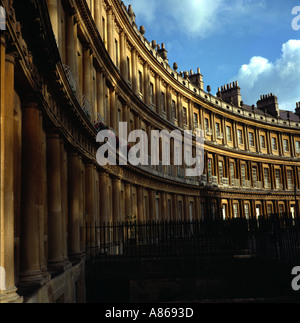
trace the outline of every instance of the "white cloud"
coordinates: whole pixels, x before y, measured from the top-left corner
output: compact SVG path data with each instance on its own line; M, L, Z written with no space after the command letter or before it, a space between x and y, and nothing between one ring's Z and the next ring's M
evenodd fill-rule
M223 34L227 30L237 25L237 20L241 22L241 26L249 19L259 19L262 15L263 10L266 6L264 0L257 1L253 0L167 0L160 1L156 0L125 0L125 4L132 4L134 10L140 22L144 23L151 24L153 28L162 28L166 30L170 30L185 34L190 37L194 37L205 38L214 34L222 32Z
M239 71L238 75L232 79L238 80L241 87L244 101L250 105L256 103L260 96L263 94L273 93L277 95L280 103L280 108L284 110L294 110L296 102L300 101L300 40L290 40L283 44L281 57L274 62L271 62L267 59L263 57L252 57L249 63L242 66Z

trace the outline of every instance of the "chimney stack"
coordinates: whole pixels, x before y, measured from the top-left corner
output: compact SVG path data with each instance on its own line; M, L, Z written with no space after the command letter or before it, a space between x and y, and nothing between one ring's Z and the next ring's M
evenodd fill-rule
M300 119L300 102L298 102L297 101L296 106L295 114L299 116Z
M197 87L203 90L204 90L204 87L203 76L200 71L200 68L197 68L197 73L193 73L195 72L192 70L190 72L189 79L192 84Z
M257 103L257 108L262 111L267 113L275 117L279 117L280 113L279 112L278 97L271 93L266 95L261 95L260 99Z
M237 81L236 82L230 83L225 85L220 88L217 95L223 99L225 101L229 103L231 103L238 107L241 107L241 90Z

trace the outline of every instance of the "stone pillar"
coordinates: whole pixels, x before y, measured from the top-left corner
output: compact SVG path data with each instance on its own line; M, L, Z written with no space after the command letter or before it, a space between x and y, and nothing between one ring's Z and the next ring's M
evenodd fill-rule
M96 222L95 205L95 193L94 168L93 164L89 163L85 165L85 180L86 202L86 218L87 226L89 229L87 231L87 245L90 249L91 252L93 247L95 247L95 230L93 229Z
M97 28L100 34L101 31L102 23L101 7L102 5L101 2L103 1L98 0L100 1L95 1L94 4L95 8L94 9L94 17Z
M85 48L83 54L83 84L84 82L83 88L84 94L90 103L91 103L91 92L92 94L91 88L92 90L91 83L91 59L90 50L89 48ZM91 114L92 116L92 111L89 111Z
M131 200L131 185L129 184L125 184L125 217L127 217L131 215L132 215Z
M144 66L144 99L145 104L148 106L150 105L150 84L149 71L149 67L147 63L145 63Z
M155 81L156 82L155 86L156 96L156 112L161 115L162 114L161 107L161 89L160 78L157 74L156 76Z
M137 221L139 222L143 222L144 220L144 205L143 192L143 188L141 187L137 187Z
M137 52L135 49L133 49L132 54L132 88L133 92L137 95L139 94L138 83L137 66L137 61L138 57Z
M103 118L104 120L104 88L103 75L101 72L97 72L96 79L97 77L97 111Z
M127 80L127 76L126 59L126 39L125 32L123 31L121 31L120 36L120 70L121 74L125 80Z
M21 247L20 252L20 284L39 284L43 285L46 281L42 274L40 260L40 250L44 247L40 245L40 221L44 216L44 210L40 206L40 184L39 177L42 176L42 169L41 156L40 152L42 148L42 137L40 133L41 123L40 112L37 103L31 103L23 106L22 117L22 177L21 226L20 243Z
M61 152L60 157L61 155L61 188L62 210L62 242L63 256L65 264L65 268L71 267L70 266L70 262L68 256L67 233L68 235L68 218L67 220L68 214L68 173L67 162L68 164L67 157L67 153L65 149L63 141L61 139L60 146Z
M166 221L167 217L167 194L164 192L162 192L161 195L161 216L160 221Z
M116 94L115 89L114 87L110 89L110 126L116 131L118 130L117 119L116 102Z
M115 178L112 180L113 192L113 197L112 195L113 201L113 221L114 223L121 222L121 209L120 211L121 203L121 180L117 178Z
M75 47L75 36L74 27L75 29L74 22L74 16L69 16L71 15L66 14L66 58L67 64L70 68L70 69L74 76L76 75L76 67L75 67L77 63L76 58L77 60L76 52L77 54L77 50Z
M112 60L113 62L114 60L114 44L113 37L114 25L114 21L113 16L112 9L109 9L107 12L107 46L108 52Z
M5 87L4 98L4 105L1 98L1 153L0 157L1 161L1 195L0 204L1 208L0 213L0 228L1 232L0 239L0 303L7 302L21 302L20 297L16 294L15 279L14 256L14 183L13 179L14 171L14 123L14 70L15 63L13 55L6 55L5 60L5 67L4 63L5 45L1 38L1 84L4 83ZM6 70L2 75L2 68Z
M69 203L68 207L69 211L68 225L69 229L69 254L71 259L77 259L81 257L80 244L80 217L81 219L80 209L81 182L82 181L78 179L81 178L81 171L80 160L78 154L73 152L68 154L68 177L69 199Z
M47 135L47 163L48 167L47 171L48 197L48 258L48 268L55 271L63 268L64 264L63 250L62 231L62 203L61 180L61 150L59 133L58 135L55 131Z
M57 43L58 45L59 28L58 9L58 1L56 0L48 0L48 8L51 22L53 31L56 38Z
M156 220L156 191L154 190L150 190L149 193L149 219L147 220L154 221Z
M100 172L99 175L99 180L100 200L100 223L102 226L105 222L106 225L109 221L109 217L108 198L108 174L104 172Z

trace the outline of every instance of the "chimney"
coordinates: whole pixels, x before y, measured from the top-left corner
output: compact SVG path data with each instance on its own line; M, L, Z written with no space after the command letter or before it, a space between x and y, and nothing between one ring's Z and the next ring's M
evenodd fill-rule
M223 86L219 89L218 94L218 96L222 98L225 101L229 103L231 103L238 107L241 107L241 90L237 81Z
M267 113L275 117L279 117L280 113L279 114L279 109L278 100L277 96L276 96L271 93L266 95L261 95L260 99L257 103L257 108L262 111Z
M298 117L299 116L300 119L300 102L297 102L296 104L296 108L295 113Z
M200 69L201 68L197 68L197 73L194 74L193 70L190 71L189 79L192 84L197 87L203 90L204 90L203 74L202 76Z

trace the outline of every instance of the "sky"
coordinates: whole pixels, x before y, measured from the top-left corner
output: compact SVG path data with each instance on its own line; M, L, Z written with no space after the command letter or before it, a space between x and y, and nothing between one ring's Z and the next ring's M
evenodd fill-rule
M146 31L145 36L148 41L156 40L158 44L164 43L168 52L169 64L172 68L174 61L179 65L178 71L197 70L198 66L204 78L204 87L211 86L213 95L217 92L217 88L234 81L238 81L241 88L242 100L249 105L256 104L261 95L272 93L278 96L280 109L294 111L296 106L296 102L300 102L300 1L284 0L123 0L125 6L131 4L136 15L136 23L138 27L145 26Z

